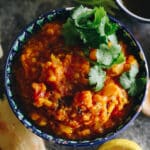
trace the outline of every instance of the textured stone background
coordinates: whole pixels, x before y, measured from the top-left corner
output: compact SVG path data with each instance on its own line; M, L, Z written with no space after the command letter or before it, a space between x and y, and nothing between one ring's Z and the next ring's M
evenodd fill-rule
M2 92L3 88L2 71L3 71L4 63L10 47L13 41L22 28L29 23L36 17L40 15L45 12L50 11L51 9L70 6L75 6L75 3L71 0L62 1L60 0L0 0L0 42L4 51L4 56L0 61L0 91ZM144 150L149 150L150 148L150 118L144 116L144 115L140 114L139 116L126 131L119 135L120 138L127 138L135 141L140 144L143 149ZM122 21L134 34L141 44L143 48L147 58L149 65L150 63L150 29L150 24L142 23L143 22L138 22L135 20L126 15L122 12L117 12L116 17ZM67 150L78 149L82 150L86 148L72 148L56 145L51 143L45 142L48 150ZM96 149L96 147L95 147L90 148L89 146L88 150Z

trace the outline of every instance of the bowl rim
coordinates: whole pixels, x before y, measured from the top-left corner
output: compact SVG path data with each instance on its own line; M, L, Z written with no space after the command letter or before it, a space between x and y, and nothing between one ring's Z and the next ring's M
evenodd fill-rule
M130 16L138 20L145 22L150 23L150 18L148 18L142 17L129 10L123 3L122 0L115 0L116 4L126 13Z
M50 141L54 143L63 145L68 146L76 147L91 146L91 147L95 145L101 144L115 137L126 129L138 115L140 112L142 108L142 103L143 103L145 99L146 93L148 87L146 84L146 88L144 92L143 98L141 102L138 106L136 110L132 116L133 117L125 121L127 122L124 121L122 126L121 126L115 130L107 134L103 137L99 137L92 140L70 140L57 137L56 137L45 132L40 129L31 123L24 115L20 109L16 104L14 99L13 96L12 92L10 88L10 78L9 80L10 74L9 69L8 69L11 65L11 63L13 59L11 61L10 58L14 56L12 56L13 48L16 42L19 38L27 29L29 27L36 23L39 19L44 18L45 18L50 14L54 15L58 13L58 14L64 12L72 10L73 7L69 7L65 8L55 9L44 14L36 18L29 24L19 33L11 46L9 53L6 60L4 72L4 76L5 92L10 106L16 117L21 121L24 126L37 135L46 140ZM146 60L144 52L138 41L135 38L131 32L119 21L113 17L111 16L109 16L110 19L115 22L124 30L129 34L131 38L134 42L138 48L140 52L141 52L143 57L143 61L145 62L145 67L147 82L148 80L149 74L147 60Z

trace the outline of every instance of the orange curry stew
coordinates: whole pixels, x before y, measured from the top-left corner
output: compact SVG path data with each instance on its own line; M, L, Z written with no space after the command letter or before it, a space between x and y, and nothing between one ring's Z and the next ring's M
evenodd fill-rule
M90 68L90 64L85 56L80 46L65 46L61 31L62 27L62 23L58 22L52 22L44 25L41 30L31 37L23 47L23 51L14 64L15 77L16 83L16 90L19 90L18 94L20 103L22 103L25 111L33 122L46 132L64 138L76 140L83 139L91 139L101 135L105 134L121 123L128 113L131 103L130 98L125 90L120 85L118 79L120 74L128 70L132 64L137 63L137 61L133 55L127 53L127 46L121 41L119 42L126 57L126 61L120 64L116 64L106 71L106 80L103 89L98 92L94 92L90 86L89 87L88 75ZM94 50L91 48L89 58L94 60L95 58Z

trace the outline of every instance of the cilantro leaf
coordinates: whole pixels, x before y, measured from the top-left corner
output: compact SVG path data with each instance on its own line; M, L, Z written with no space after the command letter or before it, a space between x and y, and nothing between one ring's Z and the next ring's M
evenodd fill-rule
M141 93L144 89L146 84L146 78L142 77L136 80L137 89L137 93L135 93L136 95Z
M136 77L139 71L139 69L137 65L138 64L133 64L135 65L132 65L130 70L129 71L122 74L120 78L120 84L121 84L123 88L128 90L128 94L131 96L134 96L140 93L144 88L146 83L146 79L141 77L142 78L137 78L136 80Z
M103 88L106 76L106 72L104 72L98 65L94 65L96 66L91 67L89 74L89 84L93 86L94 86L94 91L96 91L96 92L102 89Z
M94 9L90 9L86 7L83 7L82 5L78 7L74 9L74 10L71 17L74 21L76 27L83 28L91 28L91 25L93 25L93 19L91 22L91 18L94 18L94 11L95 11Z
M129 89L134 82L135 82L135 78L139 70L137 64L134 64L134 66L133 64L128 72L124 72L120 77L120 83L123 87L125 89Z
M132 78L130 79L135 78L139 71L139 69L137 65L138 64L133 64L135 65L132 65L130 70L129 73L129 77Z
M79 37L78 39L79 35L79 34L71 18L68 18L66 23L64 25L63 23L63 28L62 32L65 39L66 44L69 45L74 45L79 42Z
M97 62L104 68L111 65L113 61L113 58L110 52L107 48L107 45L101 45L100 49L97 49L96 54Z
M73 9L72 14L71 16L63 26L63 35L67 44L70 42L70 46L72 44L76 45L78 41L81 41L89 47L98 48L101 43L108 43L108 35L115 34L116 30L117 30L116 26L118 26L114 23L110 22L106 12L103 7L95 7L94 9L90 9L82 6L76 7L78 8Z
M129 72L126 72L122 74L120 78L120 83L123 87L125 89L129 89L131 85L134 81L134 77L133 80L131 77L130 79Z
M109 20L107 16L106 12L103 7L98 7L100 8L95 7L94 9L90 9L86 7L83 7L82 5L80 6L75 9L74 10L71 17L74 21L77 28L78 27L82 29L94 29L98 28L100 23L102 22L100 21L104 18L102 17L106 17L108 22L108 20Z
M97 62L104 68L108 68L112 66L113 64L117 64L123 62L125 59L123 53L122 54L120 45L116 44L114 44L110 47L107 47L109 46L105 44L101 44L99 49L97 49L96 54Z
M106 35L105 30L106 23L108 22L108 18L109 17L105 16L101 19L101 21L99 25L98 31L102 37L103 36Z
M136 82L132 82L128 90L128 94L131 96L135 96L137 92L137 87Z
M113 44L118 44L118 42L116 34L112 34L108 36L108 40Z
M105 33L108 35L110 35L116 32L119 26L115 23L113 23L107 22L105 26Z
M102 7L98 8L94 8L93 10L85 8L86 7L81 6L80 7L76 9L72 15L72 17L74 20L75 24L77 28L77 30L80 34L80 38L83 42L83 43L88 45L89 46L94 48L99 47L100 43L106 43L108 41L106 36L105 33L105 25L109 20L107 16L106 12Z
M113 61L113 64L119 64L124 62L125 61L125 57L123 53L124 52L121 52L116 60Z
M107 16L107 13L106 12L103 7L95 7L95 11L94 22L95 25L99 26L100 21L101 23L102 18ZM109 21L108 17L107 17L107 21Z
M121 51L121 46L118 44L113 44L109 49L109 50L111 53L114 59L118 58L119 55Z
M130 88L129 88L128 92L130 96L134 96L141 93L143 91L146 84L146 79L144 78L140 78L138 79L134 82L132 83Z
M80 33L80 38L83 42L85 44L93 48L95 48L99 47L99 43L104 42L105 42L106 39L100 36L99 33L96 32L96 30L89 29L87 33L87 30L83 29L81 29L77 31Z

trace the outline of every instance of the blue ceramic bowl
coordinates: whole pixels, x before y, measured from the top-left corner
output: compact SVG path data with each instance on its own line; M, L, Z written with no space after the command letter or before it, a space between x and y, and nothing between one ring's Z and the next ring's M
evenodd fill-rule
M17 117L24 125L26 127L34 133L46 140L54 142L54 143L77 147L78 146L91 146L104 143L104 142L113 138L116 136L121 132L126 129L129 124L136 118L140 111L141 110L141 106L145 96L146 87L145 86L145 90L140 96L136 97L135 96L134 104L129 116L126 119L123 123L114 130L110 132L105 135L92 140L82 140L78 141L68 140L57 137L55 137L49 134L44 132L37 127L33 125L23 112L17 103L16 98L13 92L13 85L14 87L12 75L13 74L12 69L12 64L16 57L18 55L26 41L36 32L40 29L42 25L48 22L50 22L56 19L62 18L66 19L70 14L70 12L71 8L62 8L64 9L60 9L52 11L41 16L35 20L30 24L18 35L11 48L9 54L7 58L5 69L5 88L7 97L10 105L13 111ZM110 16L111 21L116 22L120 27L120 28L117 34L121 38L127 42L130 46L133 51L133 53L142 65L140 72L142 72L148 80L148 69L146 60L142 49L138 42L137 42L133 36L120 22L115 19L111 17Z

